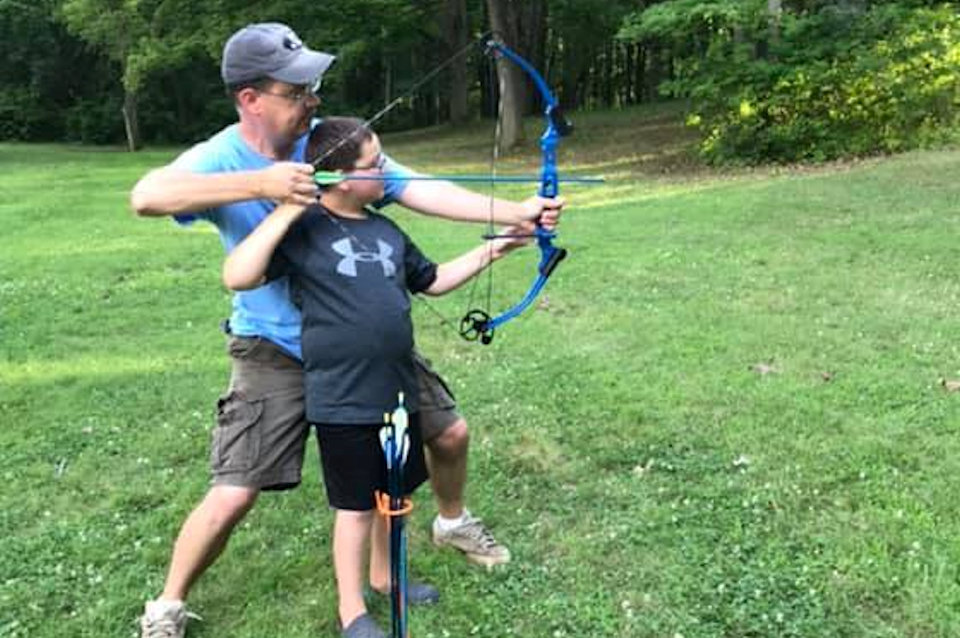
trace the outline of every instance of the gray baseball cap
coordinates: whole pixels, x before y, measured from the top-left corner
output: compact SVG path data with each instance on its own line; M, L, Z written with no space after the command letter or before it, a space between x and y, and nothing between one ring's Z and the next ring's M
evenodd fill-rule
M307 48L291 28L281 23L260 23L246 26L232 35L224 46L221 67L222 77L227 87L266 77L296 85L315 84L337 58L332 55Z

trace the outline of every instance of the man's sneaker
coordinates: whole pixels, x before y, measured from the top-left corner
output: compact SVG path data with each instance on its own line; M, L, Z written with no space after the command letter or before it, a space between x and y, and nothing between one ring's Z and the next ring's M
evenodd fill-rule
M141 638L184 638L186 625L188 618L200 619L199 617L186 611L185 604L181 601L154 600L146 603L144 613L140 620L141 630Z
M496 541L492 534L480 520L466 513L464 521L455 528L445 531L441 530L438 516L433 522L433 541L435 545L452 547L464 553L469 561L488 567L507 563L510 559L510 553L508 549Z

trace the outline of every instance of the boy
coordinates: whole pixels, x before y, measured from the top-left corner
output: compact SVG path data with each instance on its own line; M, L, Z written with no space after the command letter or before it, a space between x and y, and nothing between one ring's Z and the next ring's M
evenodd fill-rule
M249 289L288 274L293 295L302 311L301 341L304 364L307 419L317 427L329 504L336 510L333 540L334 566L338 583L339 617L345 638L378 638L385 636L367 613L363 597L363 551L373 523L370 574L388 571L386 524L374 515L373 490L385 488L385 467L378 436L383 414L395 405L398 390L406 395L411 416L411 445L405 473L408 494L427 478L417 418L417 387L413 355L413 333L408 292L438 295L457 288L492 262L528 240L514 236L496 239L440 266L430 261L391 220L364 208L383 197L383 180L344 180L324 190L317 206L282 204L230 253L224 265L223 282L233 290ZM312 129L307 148L307 158L321 158L320 170L345 172L345 177L379 177L384 164L378 139L359 119L327 118ZM509 235L523 234L523 229L512 229Z

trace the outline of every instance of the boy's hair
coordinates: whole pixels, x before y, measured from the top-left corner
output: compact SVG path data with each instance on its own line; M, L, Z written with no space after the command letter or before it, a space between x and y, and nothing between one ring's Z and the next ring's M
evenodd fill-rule
M372 139L373 133L362 119L345 117L329 117L323 119L312 128L307 143L305 155L308 162L315 163L315 169L324 171L351 170L355 165L361 154L363 144Z

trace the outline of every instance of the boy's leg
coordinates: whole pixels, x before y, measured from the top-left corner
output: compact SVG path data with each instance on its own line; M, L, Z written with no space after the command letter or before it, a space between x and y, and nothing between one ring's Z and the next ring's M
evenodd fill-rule
M367 612L363 594L364 572L363 568L365 545L369 537L374 507L374 491L381 484L383 457L379 449L379 425L316 424L323 476L329 505L336 510L333 533L333 560L338 592L338 618L344 638L385 638L385 634Z
M254 504L260 491L295 487L299 483L305 443L308 431L303 412L303 386L301 365L270 342L255 338L231 338L227 347L232 359L231 383L227 394L219 400L211 454L211 461L214 485L186 519L175 543L163 591L157 600L147 602L141 622L142 636L152 638L183 638L187 619L184 602L192 586L222 552L233 529Z
M369 581L372 589L380 593L388 593L390 586L390 559L389 536L389 524L384 516L377 514L372 522L369 569Z
M337 509L335 517L333 540L333 559L339 598L338 612L341 626L347 628L359 617L367 613L363 592L363 564L365 550L373 517L373 511L351 511Z
M464 553L471 561L488 567L509 562L510 556L509 550L497 541L480 519L472 516L465 506L464 495L467 479L467 464L469 444L469 434L466 422L456 409L456 402L447 385L423 357L416 355L415 359L420 389L420 421L427 452L427 465L439 513L433 524L433 539L435 544L450 546Z

